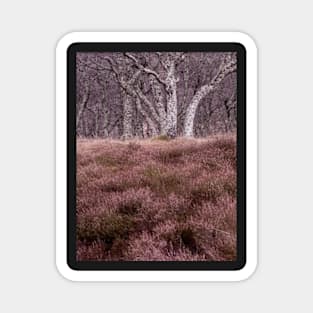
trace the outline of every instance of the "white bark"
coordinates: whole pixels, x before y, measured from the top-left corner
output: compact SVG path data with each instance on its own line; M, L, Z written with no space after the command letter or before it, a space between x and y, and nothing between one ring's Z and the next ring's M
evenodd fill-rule
M159 122L159 118L158 113L157 113L153 103L144 95L138 86L136 87L135 88L135 97L138 97L143 103L146 109L149 113L149 117L150 115L154 120L157 124Z
M87 86L81 102L81 103L78 104L78 111L76 115L76 128L77 130L79 125L84 112L87 106L90 94L90 88L88 84Z
M144 138L149 136L149 129L152 137L157 135L157 131L155 123L150 117L148 113L142 107L140 98L137 97L136 100L136 104L137 108L140 113L144 118L144 123L142 124L146 126L145 131L143 131L143 136Z
M132 121L133 105L132 101L134 96L136 99L136 94L132 86L138 77L140 73L139 69L133 76L130 80L126 81L120 76L119 77L119 81L121 85L121 87L125 90L122 90L123 98L123 139L128 139L132 138Z
M208 85L203 85L205 86L200 87L193 97L188 107L187 107L185 119L184 124L184 136L189 137L193 137L194 122L196 111L198 107L201 100L206 96L213 90L214 90L219 83L229 74L236 70L236 60L231 60L225 64L222 64L218 72Z
M177 135L177 80L175 76L175 63L173 60L168 62L169 66L168 75L166 80L167 96L167 119L166 117L167 125L167 135L171 138L175 138Z
M155 105L158 115L159 124L160 128L160 135L166 135L167 129L167 121L165 107L165 103L161 87L158 82L154 76L150 75L150 82L152 89L153 94L155 101Z
M160 134L169 136L171 138L177 137L177 79L175 76L175 62L181 55L175 57L175 55L168 54L166 62L163 65L165 71L158 73L151 69L140 64L136 57L128 53L124 54L134 62L138 69L150 75L150 82L156 103L151 103L143 93L137 88L136 93L149 110L153 119L158 122L160 129ZM160 84L165 86L167 94L166 98L167 102L166 111L165 107L161 87L160 89ZM162 76L166 76L165 81Z
M205 85L200 88L195 94L192 99L191 102L187 108L185 117L184 126L184 136L188 137L192 137L193 135L194 120L196 112L196 111L200 102L205 96L209 94L212 89L212 86Z
M130 139L132 136L132 99L130 95L125 92L123 92L123 99L124 97L123 106L123 139Z

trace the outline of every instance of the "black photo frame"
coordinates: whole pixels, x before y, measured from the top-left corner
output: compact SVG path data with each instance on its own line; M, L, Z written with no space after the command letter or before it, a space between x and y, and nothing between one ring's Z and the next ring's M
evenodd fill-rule
M245 266L246 260L246 52L245 48L242 44L233 42L183 43L115 43L87 42L81 43L77 42L70 45L67 51L67 263L70 268L74 270L193 270L240 270ZM76 53L81 52L154 52L152 51L189 52L236 52L237 56L237 261L216 261L212 262L196 261L123 261L119 262L115 261L77 261L76 258Z

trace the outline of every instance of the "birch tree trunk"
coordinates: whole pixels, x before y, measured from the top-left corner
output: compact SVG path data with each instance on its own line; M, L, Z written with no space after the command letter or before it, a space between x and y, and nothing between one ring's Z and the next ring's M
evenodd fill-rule
M167 136L171 138L175 138L177 135L177 80L175 76L175 63L172 59L172 61L169 61L169 68L168 75L166 80L167 88L167 128L166 126L167 132Z
M105 107L105 104L103 104L102 108L104 113L102 126L102 134L105 138L106 137L110 134L108 134L109 116L109 112L108 108Z
M149 133L149 129L150 130L150 134L151 136L155 136L157 135L157 131L156 126L154 122L150 117L145 111L142 107L140 98L138 96L136 99L136 105L137 109L144 118L143 125L145 125L145 129L143 132L143 136L144 138L148 137Z
M159 84L156 78L152 75L150 75L150 82L152 89L153 95L155 99L155 106L158 114L158 118L160 127L160 135L166 135L167 133L167 121L165 107L164 99L162 91L162 89Z
M82 103L78 103L78 111L76 117L76 129L78 129L81 119L86 108L89 100L90 92L90 88L88 84L87 86L81 102Z
M212 86L205 85L200 88L195 94L192 99L191 102L187 108L185 117L184 126L184 136L188 137L192 137L193 135L194 122L196 111L200 102L205 96L209 94L212 89Z
M126 81L121 77L119 77L119 81L121 85L122 89L123 101L123 139L128 139L132 138L132 115L133 111L132 100L132 96L135 97L137 96L132 88L132 84L136 81L141 71L137 71L130 80Z
M123 106L123 139L130 139L132 136L132 97L124 91L123 92L123 99L124 97Z
M187 108L186 113L184 124L184 129L183 134L187 137L193 137L194 122L196 111L198 107L201 100L206 96L229 74L236 70L236 60L231 60L225 64L222 64L218 72L214 77L209 84L204 86L200 87L193 97L190 104Z

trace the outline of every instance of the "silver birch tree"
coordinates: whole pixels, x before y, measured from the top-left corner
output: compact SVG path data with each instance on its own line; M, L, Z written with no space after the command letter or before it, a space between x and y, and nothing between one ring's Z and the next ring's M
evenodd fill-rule
M197 90L190 103L186 110L186 114L184 124L184 128L183 135L187 137L193 137L194 122L196 111L198 107L201 100L216 88L221 81L229 74L235 71L237 62L235 58L231 56L227 56L220 66L217 73L210 82L210 83L202 86Z

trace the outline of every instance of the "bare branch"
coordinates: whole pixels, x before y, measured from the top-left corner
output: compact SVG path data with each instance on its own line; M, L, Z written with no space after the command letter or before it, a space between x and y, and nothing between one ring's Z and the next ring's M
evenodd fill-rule
M156 78L159 82L165 86L166 86L166 82L162 79L158 73L153 70L150 69L145 67L139 63L135 56L134 56L129 53L124 53L124 55L133 61L137 67L138 68L143 71L156 77Z
M112 70L115 74L118 79L120 78L120 74L116 68L113 60L111 60L113 59L107 56L97 56L101 59L107 61L110 65Z
M136 86L135 91L139 99L150 109L151 115L157 122L159 119L158 113L156 111L154 105L142 92L138 86Z
M185 54L186 53L182 52L178 54L177 55L174 59L175 65L177 66L181 64L185 59Z

